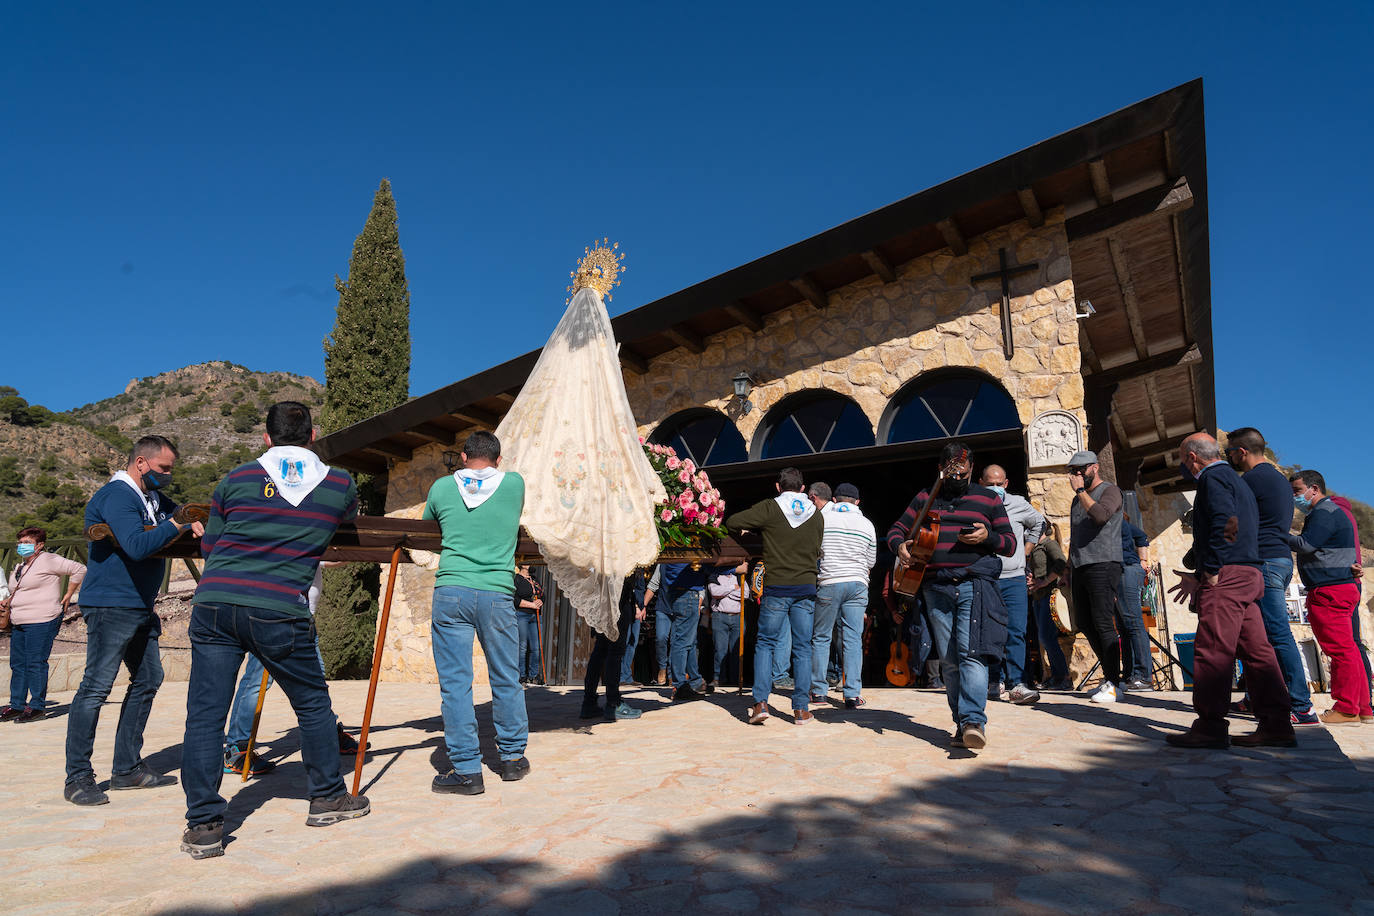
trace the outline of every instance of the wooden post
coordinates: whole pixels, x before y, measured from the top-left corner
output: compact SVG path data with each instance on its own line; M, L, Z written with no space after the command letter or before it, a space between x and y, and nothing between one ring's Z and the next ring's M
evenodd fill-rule
M377 634L368 692L356 754L354 780L352 794L356 796L360 793L362 770L368 744L368 735L383 652L386 638L395 583L402 547L398 544L393 550L390 563L387 587Z
M542 621L539 608L535 608L537 638L539 643L541 682L543 684L547 684L547 676L545 662L545 656L542 639Z
M744 605L744 595L746 591L747 569L745 574L739 576L741 597L739 619L737 678L737 695L742 695L744 691L743 682L743 664L746 615Z
M259 696L256 703L253 721L243 760L241 781L246 782L250 774L252 753L256 740L265 699L265 694L269 686L269 674L265 668L261 679Z

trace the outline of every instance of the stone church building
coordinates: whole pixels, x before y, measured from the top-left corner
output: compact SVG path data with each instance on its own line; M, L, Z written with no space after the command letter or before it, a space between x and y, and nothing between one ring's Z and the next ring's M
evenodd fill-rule
M794 464L811 480L859 485L865 511L882 533L936 473L935 455L951 436L972 444L977 467L994 462L1007 468L1011 491L1024 493L1067 534L1071 495L1064 462L1080 446L1099 452L1105 476L1119 482L1166 571L1176 567L1190 537L1181 518L1190 505L1173 457L1181 438L1199 429L1215 430L1203 88L1197 79L614 318L625 382L641 435L673 446L705 467L733 509L771 495L777 470ZM387 476L387 515L418 518L430 483L448 472L442 456L474 428L494 429L538 358L536 351L461 380L320 440L319 451L333 465ZM428 634L432 571L403 564L385 644L383 679L434 680ZM578 678L590 641L565 604L544 622L551 680ZM1196 629L1194 616L1171 607L1159 636Z

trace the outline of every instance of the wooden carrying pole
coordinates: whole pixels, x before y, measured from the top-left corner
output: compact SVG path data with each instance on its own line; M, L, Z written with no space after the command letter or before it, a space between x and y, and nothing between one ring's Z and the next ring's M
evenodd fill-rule
M746 590L746 574L739 577L741 596L739 618L737 678L737 695L742 695L744 691L743 678L743 666L746 617L743 596ZM721 673L717 672L717 678Z
M252 752L255 745L265 699L265 695L269 687L269 674L265 668L261 679L259 695L256 702L254 716L249 738L244 753L241 781L246 782L250 775Z
M536 628L540 657L540 674L541 684L547 684L547 676L545 664L545 657L542 638L542 620L540 614L540 608L535 608L536 624Z
M360 791L363 765L368 744L368 734L374 703L381 662L384 649L397 572L403 548L399 544L393 548L390 561L388 581L377 634L368 692L356 754L354 779L352 794L356 796Z

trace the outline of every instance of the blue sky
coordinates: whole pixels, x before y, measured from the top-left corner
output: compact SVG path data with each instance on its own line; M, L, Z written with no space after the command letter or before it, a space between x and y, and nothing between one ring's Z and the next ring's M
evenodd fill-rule
M810 4L564 5L335 4L209 10L186 4L7 4L0 29L0 173L6 206L0 222L0 302L5 316L0 381L59 411L120 392L128 380L211 359L323 377L322 340L333 326L334 290L381 177L393 181L412 303L412 394L421 394L541 345L562 311L568 272L586 243L606 235L621 242L630 268L610 307L615 315L1197 76L1205 78L1218 411L1221 426L1258 425L1284 460L1324 470L1333 488L1374 502L1366 465L1374 434L1359 407L1369 400L1370 299L1363 271L1369 240L1373 4L1059 4L1052 13L1033 5Z

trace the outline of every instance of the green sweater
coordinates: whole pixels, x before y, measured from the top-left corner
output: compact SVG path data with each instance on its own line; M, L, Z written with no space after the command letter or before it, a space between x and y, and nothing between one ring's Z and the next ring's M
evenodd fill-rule
M727 528L733 531L747 529L761 532L763 540L763 560L765 568L764 586L816 586L818 561L824 530L821 511L817 511L807 520L795 528L790 525L781 509L773 499L766 499L747 509L728 516L724 521Z
M422 517L439 521L443 547L435 586L462 586L479 590L514 594L514 559L525 492L524 479L516 472L507 472L496 492L475 509L468 509L462 498L457 481L450 475L436 481L431 487Z

